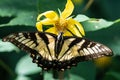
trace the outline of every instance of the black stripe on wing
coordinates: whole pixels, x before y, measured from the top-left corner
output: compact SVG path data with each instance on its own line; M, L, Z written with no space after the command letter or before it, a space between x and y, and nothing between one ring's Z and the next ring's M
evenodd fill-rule
M47 66L51 64L52 65L54 65L49 62L52 62L48 60L50 59L46 59L42 56L45 55L43 54L50 55L52 56L49 49L51 48L47 46L49 45L47 44L50 44L49 39L52 38L50 39L54 40L56 39L56 35L50 33L36 32L25 32L21 33L16 33L9 35L8 36L3 38L3 41L8 41L14 44L21 49L27 52L32 53L30 54L33 59L33 62L38 64L38 66L40 66L45 69L47 68L45 67L49 68L51 66ZM44 46L40 48L47 48L48 52L46 53L41 54L39 48L37 48L41 45L42 45ZM51 46L52 47L55 45Z
M60 54L60 59L49 60L44 58L43 59L43 55L41 56L41 54L39 53L39 49L38 51L33 48L37 46L40 44L40 45L44 43L45 45L43 46L47 47L47 49L49 53L49 55L51 54L49 49L52 49L53 46L55 46L55 44L53 45L51 44L52 47L48 46L51 42L48 41L50 40L49 36L52 36L52 38L55 42L57 38L57 35L52 34L48 33L36 32L31 33L27 32L25 33L19 33L10 35L4 38L3 41L8 41L13 43L14 44L19 47L19 48L31 53L31 57L33 58L33 62L37 63L38 65L39 66L43 68L44 70L48 70L52 68L52 69L61 70L68 69L75 65L79 62L93 59L104 56L110 56L112 55L112 51L107 47L103 45L96 42L90 41L89 40L77 37L63 37L64 39L63 44L66 44L66 46L68 46L67 50L66 47L62 46L62 48L66 50L61 56ZM79 55L77 55L77 56L72 53L66 54L71 50ZM42 43L38 41L37 43L37 39L39 38L43 41L45 42ZM73 40L68 40L71 38L73 38ZM75 46L76 49L72 48ZM67 41L71 43L69 43L67 44ZM28 45L26 44L29 43ZM39 54L40 54L39 56L38 54ZM70 55L72 54L72 56ZM35 35L36 34L38 35ZM60 60L62 61L59 61Z
M17 33L11 34L6 37L3 38L3 41L8 41L12 43L22 50L27 51L25 52L31 53L31 57L33 58L33 62L38 62L36 59L36 58L38 55L38 51L34 50L35 49L30 48L30 44L29 46L24 45L26 44L32 40L34 44L35 44L37 45L33 47L36 47L38 44L36 40L36 37L34 32L30 33L26 32L22 33ZM39 59L40 58L43 56L39 55ZM31 40L26 41L24 40L29 39ZM23 41L24 43L22 43ZM24 42L24 41L25 41L26 42ZM32 45L32 44L31 43L31 45Z
M76 37L64 37L64 41L65 39L68 43L67 39L68 40L71 38L75 39L67 46L69 47L61 57L60 59L63 58L62 61L64 60L68 60L67 57L70 58L74 59L77 58L79 62L80 61L84 61L93 59L98 58L104 56L112 56L113 54L112 50L105 46L105 45L92 41L82 38ZM72 51L73 52L69 53L70 49ZM75 54L74 56L74 51L76 55L77 52L77 57ZM75 46L75 50L74 48ZM72 57L73 56L75 57Z
M112 56L113 54L112 50L105 46L105 45L95 42L82 38L74 37L64 37L67 42L70 42L68 41L70 38L74 38L72 42L68 45L69 47L61 57L59 60L62 62L62 66L60 65L58 66L62 69L68 69L72 67L70 66L74 66L77 65L78 62L86 61L98 58L104 56ZM68 51L72 50L71 51L71 52ZM78 55L75 55L76 54Z
M36 44L34 46L35 48L38 44L36 40L36 37L34 31L33 33L29 33L25 32L27 33L16 33L9 35L8 36L3 38L3 41L8 41L14 44L21 49L31 53L31 52L34 53L32 52L36 52L38 52L34 50L34 51L33 50L33 49L29 47L34 44ZM24 45L28 43L30 42L32 43L28 45L29 46ZM31 42L32 40L34 42Z
M82 38L82 40L80 41L84 40L83 44L78 46L80 46L80 48L78 48L78 52L80 56L77 57L76 60L81 61L89 60L97 58L104 56L112 56L113 54L112 50L106 46L102 44L92 41ZM76 45L80 43L82 42L80 42L79 41Z

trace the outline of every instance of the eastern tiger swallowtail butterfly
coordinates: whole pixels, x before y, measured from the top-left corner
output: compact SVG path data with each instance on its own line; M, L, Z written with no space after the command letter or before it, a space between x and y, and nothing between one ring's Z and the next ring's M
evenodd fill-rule
M29 52L32 58L34 63L36 63L45 70L55 69L56 70L60 70L65 71L63 70L68 69L72 67L73 66L77 65L77 63L83 61L90 60L104 56L111 56L112 54L112 50L105 46L105 45L92 41L82 38L73 36L63 36L63 33L61 33L58 35L53 34L49 33L39 32L23 32L19 33L12 34L4 38L3 37L3 41L7 41L11 42L21 49L27 51L25 52Z

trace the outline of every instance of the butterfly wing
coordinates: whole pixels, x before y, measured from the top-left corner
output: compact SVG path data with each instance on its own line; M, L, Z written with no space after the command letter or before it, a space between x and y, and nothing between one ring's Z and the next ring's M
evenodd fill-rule
M32 58L33 58L33 62L37 63L37 64L45 70L54 69L58 70L62 70L70 68L75 65L79 62L88 60L104 56L110 56L112 55L112 51L107 47L103 45L102 44L87 40L87 39L76 37L63 37L63 42L61 50L57 58L55 55L55 45L57 37L57 35L52 34L48 33L36 32L25 32L23 33L18 33L12 34L4 38L3 41L7 41L11 42L17 46L21 49L26 51L30 53Z
M53 54L55 54L54 49L56 37L57 36L53 34L49 34L40 32L22 32L24 33L20 32L22 33L15 33L8 36L4 38L3 37L3 41L7 41L11 42L21 49L25 51L30 53L32 58L33 58L33 62L38 63L39 63L38 65L46 69L45 65L46 66L48 66L50 62L54 59L55 59L55 55Z
M68 63L67 67L70 68L71 65L75 65L79 62L93 59L98 58L104 56L112 56L113 54L112 55L112 50L105 46L105 45L92 41L82 38L76 37L77 38L73 37L64 37L64 40L63 47L60 54L59 59L59 61L67 61Z

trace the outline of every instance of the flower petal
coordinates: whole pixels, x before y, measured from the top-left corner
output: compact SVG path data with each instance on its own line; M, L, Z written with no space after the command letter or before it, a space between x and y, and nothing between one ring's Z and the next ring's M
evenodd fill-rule
M52 27L48 29L44 32L54 33L52 34L58 34L58 33L55 27Z
M44 16L49 19L53 20L57 20L58 18L58 14L57 16L56 12L52 11L46 11L46 12L39 14L37 18L37 21L39 21L42 16Z
M41 22L37 22L36 25L38 31L43 31L42 24Z
M70 25L68 28L68 29L71 33L73 35L77 36L82 37L82 36L79 31L74 25Z
M83 27L79 22L73 19L69 19L68 21L69 25L75 25L74 28L76 28L77 32L78 30L80 34L81 33L84 37L85 33Z
M74 36L67 30L65 31L64 32L63 36Z
M75 24L76 26L84 37L85 34L84 30L82 26L79 22L77 22L76 20Z
M44 19L44 20L39 21L43 24L41 25L54 25L56 23L52 20L48 19Z
M64 10L61 15L61 17L65 19L71 15L74 9L74 6L71 0L67 0L67 2Z

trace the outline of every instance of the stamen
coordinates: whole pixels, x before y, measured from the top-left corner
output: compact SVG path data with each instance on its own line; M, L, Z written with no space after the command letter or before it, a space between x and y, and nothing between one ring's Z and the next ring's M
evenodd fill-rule
M59 20L55 22L55 25L58 31L58 32L62 32L66 29L67 25L68 27L67 20L63 19L59 19Z

